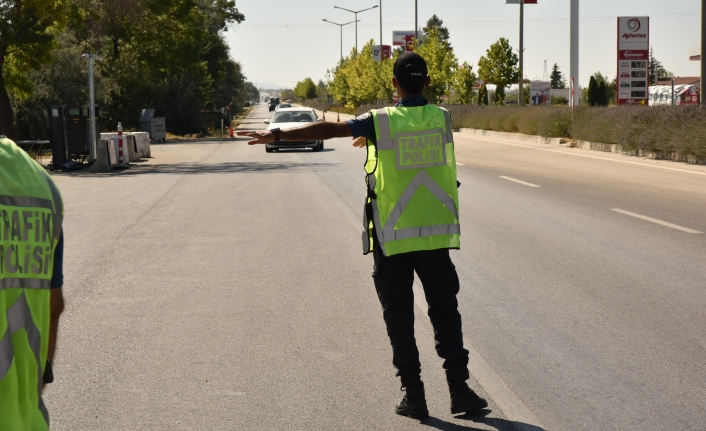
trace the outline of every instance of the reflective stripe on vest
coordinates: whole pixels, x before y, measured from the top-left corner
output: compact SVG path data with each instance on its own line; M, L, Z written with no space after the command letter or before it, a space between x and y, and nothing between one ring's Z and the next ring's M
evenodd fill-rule
M382 226L376 193L369 194L372 210L373 224L376 228L378 243L384 254L388 255L385 244L392 241L441 235L460 235L460 226L459 222L448 224L436 224L424 226L394 229L402 217L404 211L422 185L459 221L459 211L453 197L434 181L424 168L447 165L449 161L446 153L448 144L453 144L453 134L449 112L442 109L446 129L431 129L413 132L396 132L393 138L387 109L376 110L376 118L379 136L376 143L376 151L394 151L395 167L398 171L410 169L419 169L418 173L409 183L397 200L384 225ZM375 192L377 183L376 171L380 168L380 158L378 153L375 167L367 176L368 189ZM364 218L367 230L363 233L363 243L364 253L371 249L367 234L368 216Z
M0 381L4 378L11 366L14 359L14 351L11 336L24 327L31 347L37 361L38 379L39 409L42 413L46 422L49 423L49 419L48 412L42 399L41 394L43 386L43 368L40 357L42 342L40 332L33 320L31 312L24 293L6 311L8 326L7 330L0 340Z

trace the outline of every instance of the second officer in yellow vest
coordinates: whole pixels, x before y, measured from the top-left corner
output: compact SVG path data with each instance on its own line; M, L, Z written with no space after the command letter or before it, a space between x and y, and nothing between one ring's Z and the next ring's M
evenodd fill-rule
M362 137L353 145L367 147L366 176L367 190L363 236L363 252L374 254L373 276L393 350L393 363L405 394L395 413L422 420L428 416L418 352L414 335L414 305L413 284L415 271L422 283L429 308L428 313L434 328L437 354L442 358L450 393L452 413L471 413L487 407L487 402L468 387L468 351L464 349L461 322L456 296L459 290L459 280L448 250L460 248L460 229L455 157L450 115L445 109L429 104L422 94L429 82L426 63L419 54L408 52L399 56L394 65L393 84L402 100L394 107L374 110L346 123L315 123L295 129L237 133L254 138L248 144L261 144L282 140L309 141L351 136Z

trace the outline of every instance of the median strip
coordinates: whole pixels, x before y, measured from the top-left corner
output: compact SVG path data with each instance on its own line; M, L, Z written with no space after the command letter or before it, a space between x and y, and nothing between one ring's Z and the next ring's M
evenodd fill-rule
M621 209L613 208L612 211L644 220L664 226L668 227L688 233L697 234L701 234L702 232L681 226L664 221L638 214L627 211Z
M526 182L513 178L505 176L500 176L500 178L515 182L526 186L538 188L541 187L541 186Z

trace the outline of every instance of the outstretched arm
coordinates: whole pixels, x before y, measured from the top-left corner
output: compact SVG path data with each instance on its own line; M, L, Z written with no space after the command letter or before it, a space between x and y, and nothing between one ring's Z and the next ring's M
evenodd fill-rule
M352 137L352 132L349 125L345 123L319 122L315 122L304 126L280 131L280 137L282 140L299 141L306 141L325 140L333 138L346 137ZM259 132L253 131L238 131L237 136L247 136L253 139L248 141L248 145L265 144L274 142L274 135L268 131Z

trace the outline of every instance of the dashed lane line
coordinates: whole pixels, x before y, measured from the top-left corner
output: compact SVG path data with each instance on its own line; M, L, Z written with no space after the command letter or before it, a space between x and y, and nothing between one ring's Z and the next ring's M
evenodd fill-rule
M523 181L511 177L505 176L500 176L500 178L510 181L514 182L530 187L538 188L541 187L541 186Z
M647 221L664 226L668 227L688 233L695 234L701 234L702 232L671 223L657 219L642 215L616 208L614 208L611 210L619 213L630 216Z

